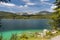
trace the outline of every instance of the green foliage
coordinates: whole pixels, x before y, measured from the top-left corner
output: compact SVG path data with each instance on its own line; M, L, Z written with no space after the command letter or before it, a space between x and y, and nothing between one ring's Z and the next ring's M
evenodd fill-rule
M0 40L4 39L3 38L1 33L0 38Z
M57 7L58 8L53 9L56 11L54 12L53 13L51 17L54 21L52 25L53 25L53 28L58 30L59 27L60 29L60 0L56 0L56 3L55 3Z
M10 0L0 0L0 2L7 2L5 3L12 1Z

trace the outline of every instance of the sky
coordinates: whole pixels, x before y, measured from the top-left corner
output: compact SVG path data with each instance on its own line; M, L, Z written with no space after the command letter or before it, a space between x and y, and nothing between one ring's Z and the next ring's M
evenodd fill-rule
M56 7L53 3L56 1L54 0L10 0L12 1L8 3L0 2L0 11L1 11L14 12L14 13L17 12L29 12L33 13L41 11L46 11L53 12L54 10L52 9Z

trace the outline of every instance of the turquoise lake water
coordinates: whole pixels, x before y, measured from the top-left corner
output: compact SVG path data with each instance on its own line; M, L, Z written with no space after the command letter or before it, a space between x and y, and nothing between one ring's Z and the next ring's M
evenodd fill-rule
M50 25L49 23L48 25L49 21L50 20L44 19L3 19L0 21L2 25L0 28L0 34L4 35L3 36L3 40L9 40L11 36L11 35L16 33L19 34L29 32L38 32L36 31L42 32L43 29L50 29L51 28Z
M42 30L13 30L9 31L1 32L3 37L3 40L10 40L10 39L13 33L14 34L21 34L30 32L34 33L35 32L42 32Z

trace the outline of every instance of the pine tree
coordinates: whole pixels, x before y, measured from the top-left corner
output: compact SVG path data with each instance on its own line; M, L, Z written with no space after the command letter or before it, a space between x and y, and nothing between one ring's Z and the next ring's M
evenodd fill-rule
M56 0L55 4L56 4L57 7L53 10L55 10L55 12L53 12L52 18L54 21L53 25L52 23L54 29L58 29L59 28L60 30L60 0Z
M10 0L0 0L0 2L7 2L5 3L12 1Z

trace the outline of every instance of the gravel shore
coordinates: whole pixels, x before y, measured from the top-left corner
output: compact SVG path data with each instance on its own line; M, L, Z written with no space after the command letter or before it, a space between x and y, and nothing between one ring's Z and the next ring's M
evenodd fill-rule
M60 35L58 36L57 36L53 38L50 39L52 40L60 40Z

